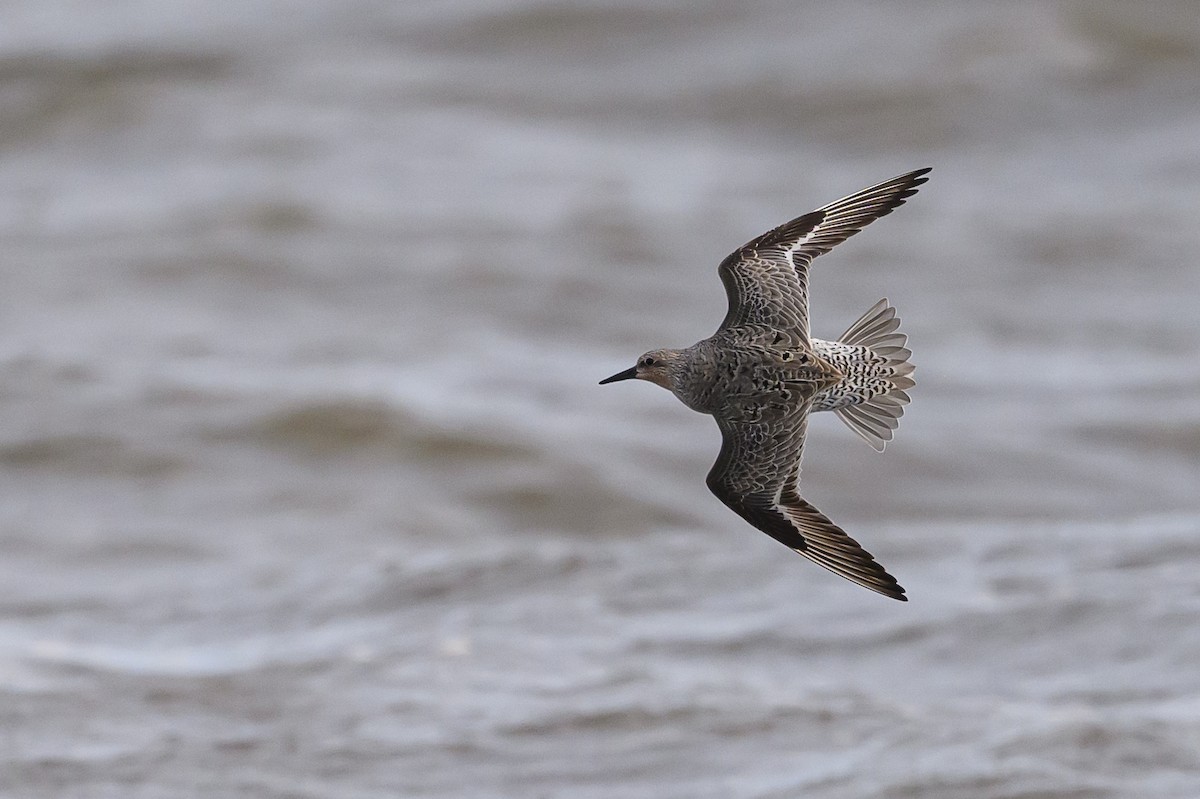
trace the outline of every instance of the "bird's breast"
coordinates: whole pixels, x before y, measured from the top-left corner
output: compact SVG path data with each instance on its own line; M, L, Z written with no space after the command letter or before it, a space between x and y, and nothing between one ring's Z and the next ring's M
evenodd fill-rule
M783 349L744 343L739 346L717 346L699 347L685 363L676 380L676 395L687 405L697 411L732 418L752 418L789 414L823 388L840 380L840 373L808 349L796 348Z

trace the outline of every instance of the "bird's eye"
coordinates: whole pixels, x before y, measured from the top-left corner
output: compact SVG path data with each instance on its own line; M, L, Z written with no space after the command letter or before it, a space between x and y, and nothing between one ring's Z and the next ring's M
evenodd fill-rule
M655 363L654 359L650 357L646 357L641 360L641 365L647 367L653 366Z

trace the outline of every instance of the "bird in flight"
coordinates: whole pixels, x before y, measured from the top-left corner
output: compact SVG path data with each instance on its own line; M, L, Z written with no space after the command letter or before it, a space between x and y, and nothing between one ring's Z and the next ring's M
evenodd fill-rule
M914 367L894 308L884 299L874 305L835 342L812 338L809 331L808 271L812 260L906 202L927 179L929 167L890 179L836 201L758 236L725 258L717 269L728 298L728 311L716 334L684 349L656 349L642 355L634 366L599 382L603 384L630 379L643 379L668 389L689 408L714 417L722 434L722 448L707 478L707 486L727 506L758 529L830 571L885 596L906 602L905 590L867 551L799 494L800 461L810 412L830 410L880 453L891 439L909 398Z

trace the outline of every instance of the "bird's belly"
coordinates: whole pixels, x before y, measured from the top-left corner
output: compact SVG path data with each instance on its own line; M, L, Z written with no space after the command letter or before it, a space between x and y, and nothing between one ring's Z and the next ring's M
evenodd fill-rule
M829 377L817 365L794 362L780 364L776 358L741 358L732 363L718 364L712 368L698 370L688 378L678 396L689 407L696 411L731 419L755 420L787 415L806 402L829 382Z

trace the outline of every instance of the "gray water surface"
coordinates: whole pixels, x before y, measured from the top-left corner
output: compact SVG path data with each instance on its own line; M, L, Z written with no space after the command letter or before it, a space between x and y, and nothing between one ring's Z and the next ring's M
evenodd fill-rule
M684 797L1196 799L1200 790L1200 18L1190 3L937 3L847 4L549 1L96 3L28 0L6 4L0 38L0 796L10 797ZM912 406L882 458L826 413L810 425L804 495L857 538L908 588L912 602L895 604L824 572L743 523L707 493L703 480L720 442L715 426L650 384L595 385L651 347L686 345L713 332L725 309L715 266L730 250L769 227L879 180L929 164L933 179L904 207L813 265L814 334L831 339L883 295L898 307L918 365Z

